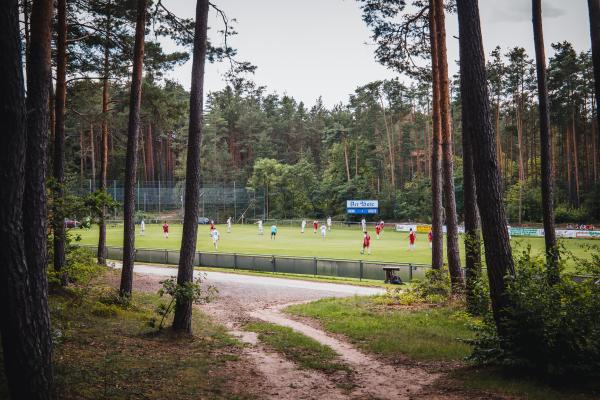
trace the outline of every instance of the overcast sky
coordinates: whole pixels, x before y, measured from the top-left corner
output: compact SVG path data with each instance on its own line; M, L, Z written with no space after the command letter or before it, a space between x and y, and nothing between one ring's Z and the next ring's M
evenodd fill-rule
M327 106L346 101L356 87L375 80L399 76L374 61L374 46L370 39L370 33L362 20L358 2L350 0L212 0L232 18L237 19L236 29L239 34L231 39L230 44L238 50L240 60L249 61L258 67L254 79L257 84L266 86L269 92L286 93L311 106L320 95ZM523 46L532 58L534 53L530 0L479 0L485 50L488 54L498 44L504 49L516 46ZM544 31L547 57L553 56L550 43L567 40L573 43L577 51L589 50L590 45L589 26L586 0L543 0ZM448 15L447 20L450 73L456 72L456 65L453 61L458 59L458 48L456 15ZM208 91L220 90L224 85L222 76L228 65L207 64L205 83ZM162 0L178 16L193 17L195 13L195 0ZM191 60L167 75L189 88L191 68ZM210 21L212 40L217 44L222 42L216 33L223 25L212 10ZM175 49L167 44L169 50Z

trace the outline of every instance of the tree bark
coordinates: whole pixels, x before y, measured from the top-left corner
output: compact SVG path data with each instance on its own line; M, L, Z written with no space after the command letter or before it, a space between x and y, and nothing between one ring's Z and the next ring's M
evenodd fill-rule
M472 127L466 119L466 113L462 112L462 135L463 157L463 192L464 214L465 238L465 283L467 308L473 312L477 312L475 305L477 301L475 293L475 287L480 276L481 272L481 245L479 225L479 217L477 205L476 187L473 163L473 150L471 144L471 137L478 133L469 131Z
M432 65L432 91L433 95L432 104L432 137L431 170L432 206L432 269L440 269L443 267L443 233L442 210L442 182L441 159L441 136L440 99L438 63L437 36L435 22L435 17L434 0L430 0L430 9L429 20L430 34Z
M559 281L558 258L558 250L556 240L553 199L554 183L552 176L551 151L551 137L548 92L546 74L546 60L543 35L542 12L541 0L532 0L532 17L536 57L536 65L538 92L540 135L541 175L542 205L548 276L549 282L553 284Z
M147 0L137 0L137 13L133 68L131 86L126 157L124 192L124 241L123 262L120 289L120 297L131 297L133 281L133 272L135 256L135 195L138 152L138 138L139 134L141 99L145 32L146 10Z
M396 187L395 166L393 143L391 128L388 123L386 114L385 110L385 106L381 95L379 95L382 110L388 145L388 149L390 169L390 174L391 186L394 191Z
M62 206L64 195L64 187L65 179L64 175L65 153L65 115L66 93L66 69L67 57L66 53L67 39L67 13L66 0L57 0L57 16L58 22L56 48L56 82L55 105L55 132L54 143L53 176L55 181L55 185L53 193L54 197L53 230L53 249L54 271L61 271L65 263L65 246L66 236Z
M91 161L90 159L91 169L92 190L95 190L96 184L96 168L95 151L95 147L94 128L93 124L94 123L90 124L90 153Z
M593 70L596 108L596 124L598 128L600 128L600 113L598 108L600 105L600 0L588 0L588 4L590 24L591 47L592 53ZM596 143L600 143L600 129L597 129L596 132L597 138ZM595 156L596 160L598 159L597 153Z
M29 124L27 117L19 25L19 9L17 0L9 0L0 3L0 108L0 188L0 261L0 300L4 306L0 309L0 333L3 349L4 368L9 396L14 399L50 399L52 395L51 347L45 269L45 265L40 263L45 254L45 249L40 252L39 243L27 243L34 246L34 250L28 249L26 257L23 208L32 207L24 202L24 191L28 190L28 195L36 198L36 204L44 204L45 191L38 191L43 182L45 161L41 160L27 160L28 124L31 129L31 139L48 134L48 97L50 74L50 32L51 4L47 1L34 1L32 12L29 72L40 75L28 77L31 91L28 105L32 106ZM45 225L38 219L45 216L45 208L26 217L36 222L35 226L28 227L29 236L33 235L37 240ZM35 144L32 155L43 149L44 142ZM26 162L37 170L25 172ZM38 258L29 266L28 258ZM31 177L32 181L26 181L26 177Z
M201 178L200 171L200 149L202 137L204 75L207 44L207 25L209 0L197 0L196 15L190 99L190 112L186 167L185 210L183 230L177 281L180 286L193 281L193 267L195 255L197 235L197 225ZM176 303L173 324L173 330L191 334L192 300L188 298L179 298Z
M449 87L445 24L444 4L443 0L434 0L435 8L435 18L437 39L439 86L439 103L442 132L442 172L445 215L447 230L446 236L447 244L447 254L448 264L452 285L454 291L461 291L464 283L462 274L458 240L458 225L456 207L453 170L453 151L452 130L449 99Z
M459 25L459 33L461 88L461 97L463 104L464 116L465 132L470 133L469 139L472 146L475 177L478 204L480 213L492 307L494 317L500 336L504 333L503 317L504 311L508 305L505 278L508 274L514 276L514 262L511 250L503 201L501 177L497 162L494 133L492 129L484 52L481 32L478 0L457 0L457 6Z
M109 97L109 61L110 51L109 47L111 19L110 12L106 18L104 55L102 103L102 125L101 123L102 137L100 175L100 190L105 191L107 187L108 149L109 145L107 115L108 111ZM103 208L100 216L99 225L99 236L97 254L98 265L106 265L106 225L105 221L106 217L106 208ZM111 2L109 1L107 5L107 10L110 10Z

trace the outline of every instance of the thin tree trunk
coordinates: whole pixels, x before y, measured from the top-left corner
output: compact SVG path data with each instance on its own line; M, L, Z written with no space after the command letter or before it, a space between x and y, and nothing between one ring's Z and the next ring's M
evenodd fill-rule
M90 125L90 153L91 161L90 159L91 167L91 174L92 186L92 190L95 190L96 186L96 170L95 149L94 126L92 122Z
M525 178L524 173L523 150L523 142L522 138L523 126L520 106L517 106L517 130L518 152L518 167L519 189L518 214L518 222L520 226L522 223L522 201L523 187Z
M111 19L110 14L107 14L106 25L104 55L102 105L102 135L100 179L100 190L106 191L107 185L108 155L109 140L108 135L108 125L107 118L109 99L109 61L110 51L109 47ZM104 207L101 212L99 224L99 236L97 254L98 265L106 265L106 208ZM107 5L107 10L110 10L111 2L109 1Z
M53 249L54 271L61 271L65 264L65 245L66 235L64 222L63 207L65 176L64 178L65 150L65 115L66 93L66 71L67 57L66 53L67 39L67 13L66 0L57 0L57 15L58 23L56 47L56 66L55 121L54 154L53 163L53 176L55 181L55 185L53 193L54 197L53 230Z
M440 269L443 267L443 233L442 210L442 181L441 158L441 137L440 98L438 66L437 33L436 34L434 0L430 0L430 12L429 19L431 50L432 64L432 90L433 96L432 119L432 137L431 170L432 206L432 269Z
M446 238L447 242L447 257L452 286L454 291L461 291L464 282L462 274L458 240L458 226L454 186L453 165L453 155L452 124L450 110L448 68L446 44L446 35L444 5L443 0L434 0L436 7L435 13L437 38L439 86L440 96L439 96L442 133L442 166L443 188L445 207L445 214L447 230Z
M472 145L475 176L478 204L480 213L492 308L500 337L504 335L503 314L508 304L505 279L507 275L515 276L514 262L510 245L503 199L501 176L497 162L494 134L492 130L484 51L480 23L478 0L457 0L457 7L459 26L459 33L461 88L461 98L463 102L463 109L471 111L464 115L465 132L471 132L469 139Z
M345 166L347 178L347 181L350 182L351 178L350 174L349 159L348 148L347 139L345 136L343 139L344 158L345 162Z
M30 59L27 69L34 76L28 76L30 98L26 107L19 25L19 9L17 0L10 0L0 3L0 105L0 188L0 261L0 301L3 305L0 310L0 333L3 349L3 359L8 395L14 399L50 399L52 395L51 347L45 269L44 259L45 249L40 252L40 246L45 243L42 232L46 224L39 219L45 216L45 208L25 217L22 209L31 206L24 204L24 192L36 199L36 204L44 204L45 191L40 191L43 183L45 161L30 159L35 153L45 149L43 136L47 135L48 123L48 97L50 74L50 30L51 4L47 1L35 1L32 8ZM31 130L29 139L40 138L44 143L33 143L32 153L27 160L28 135L28 123ZM29 233L24 232L24 221L28 217L37 225L27 227ZM40 242L25 245L26 235L31 235ZM25 171L26 163L37 171ZM32 256L38 257L31 266L28 261Z
M379 95L381 104L386 134L388 145L388 150L390 167L391 187L395 190L396 185L395 170L395 166L393 146L393 142L391 128L388 124L384 103L381 95Z
M548 276L549 282L553 284L559 281L558 258L554 218L554 207L553 203L554 183L552 176L551 153L551 139L548 91L546 77L546 63L543 33L541 0L532 0L534 41L535 42L536 64L540 126L541 183L542 197L542 205Z
M153 181L156 180L154 158L154 144L152 130L152 125L150 122L147 129L146 146L146 159L148 171L148 175L147 180Z
M124 190L124 239L123 262L120 287L120 297L131 297L133 281L133 272L135 256L135 194L138 151L138 141L140 122L140 115L145 34L146 8L147 0L137 0L137 15L133 67L130 97L127 145Z
M574 167L573 171L574 175L575 195L575 207L579 209L580 201L580 194L579 171L579 163L578 150L576 130L575 117L575 111L573 108L572 119L572 127L571 132L572 136L573 166Z
M196 248L198 208L200 197L200 186L201 182L200 167L200 149L202 136L204 76L207 41L208 0L197 0L196 15L190 100L190 113L186 171L185 206L184 222L177 281L180 286L193 281L193 268ZM179 297L176 302L173 324L173 330L191 334L192 302L190 298Z

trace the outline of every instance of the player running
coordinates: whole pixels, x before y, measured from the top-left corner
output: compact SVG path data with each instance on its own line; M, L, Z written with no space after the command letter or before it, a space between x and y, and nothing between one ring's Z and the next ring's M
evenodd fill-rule
M228 217L227 222L227 233L231 233L232 222L232 218L230 217Z
M218 230L216 228L211 231L211 236L215 250L218 250L218 244L220 237Z
M432 229L430 229L428 235L428 237L429 247L432 248L432 244L433 238Z
M383 220L380 220L379 224L381 232L383 232L385 223L384 222Z
M330 232L331 230L332 224L332 220L330 216L327 219L327 228Z
M319 224L317 220L316 219L313 223L313 233L316 234L318 229L318 224Z
M273 240L275 240L276 239L277 229L276 225L272 225L271 228L271 234L270 238Z
M410 228L409 237L408 235L409 241L409 249L410 251L414 250L415 247L416 235L412 228Z
M140 227L141 235L144 236L145 230L145 222L143 218L140 223Z
M320 229L321 231L321 235L323 240L325 240L327 232L327 228L325 224L323 224Z
M378 223L375 228L377 240L378 239L380 238L381 228L382 230L381 225L381 224Z
M257 222L258 226L258 233L259 235L263 235L264 233L263 222L262 220L258 220Z
M164 221L162 228L163 228L163 237L168 239L169 235L169 226L167 222L168 221Z
M306 219L303 219L301 223L301 233L303 234L305 230L306 224L307 224Z
M215 231L215 225L213 220L210 220L210 231L211 233L214 229Z
M369 256L371 254L370 245L370 241L371 239L367 231L364 232L363 244L361 252L361 254L364 254L365 250L366 248Z

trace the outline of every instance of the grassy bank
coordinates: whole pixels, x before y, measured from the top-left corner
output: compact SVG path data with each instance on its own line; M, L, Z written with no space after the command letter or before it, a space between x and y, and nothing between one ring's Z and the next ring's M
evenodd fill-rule
M345 336L348 340L365 351L375 354L393 363L404 363L416 361L435 370L440 370L439 362L451 367L441 367L450 372L448 376L435 384L441 392L461 390L469 399L472 395L484 398L494 398L493 394L500 394L535 400L556 400L569 399L588 400L600 398L600 387L571 382L548 382L513 371L509 372L496 369L476 367L469 364L465 359L471 352L471 347L461 340L473 338L474 334L468 326L478 322L456 307L411 307L391 306L380 297L356 297L339 299L326 299L306 304L290 306L284 310L293 315L317 319L325 330Z
M52 294L50 298L51 315L55 342L54 347L55 397L61 399L97 399L101 398L120 399L195 399L200 398L223 399L243 399L252 397L233 388L234 383L243 373L236 372L236 361L240 352L240 344L226 334L223 328L215 324L206 316L195 309L193 321L194 336L175 336L168 328L160 332L148 326L148 320L154 316L153 310L161 300L157 295L135 293L133 305L125 309L101 302L94 286L93 294L82 300L68 291ZM0 377L0 398L7 398L5 383Z
M417 360L460 360L469 354L470 346L457 339L472 337L472 333L468 328L464 315L451 308L439 308L423 310L394 310L379 305L374 298L356 297L340 299L326 299L311 303L288 307L285 311L295 315L317 318L326 330L346 336L355 344L367 351L392 359L407 357Z

